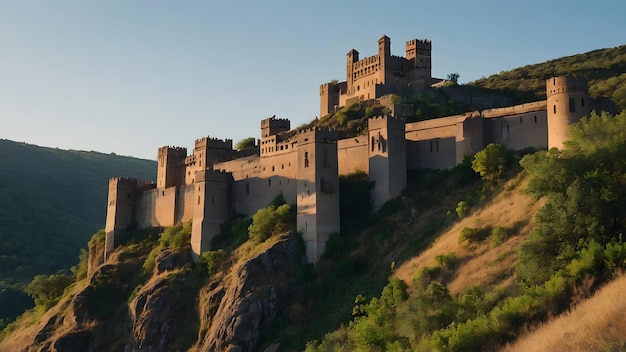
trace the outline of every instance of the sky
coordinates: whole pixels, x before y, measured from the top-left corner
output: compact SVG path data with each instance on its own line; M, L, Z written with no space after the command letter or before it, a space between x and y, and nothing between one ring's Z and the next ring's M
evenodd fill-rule
M260 120L272 116L290 119L292 128L311 121L319 114L319 85L334 79L345 80L346 52L356 48L362 58L377 54L377 39L384 35L391 37L391 54L404 56L404 42L413 39L432 40L432 75L444 79L451 73L458 73L464 83L514 68L598 49L626 45L626 0L574 2L570 0L516 1L489 0L373 1L282 0L178 1L65 0L45 1L0 0L0 138L50 147L111 153L155 160L159 146L185 146L190 154L196 139L207 136L238 141L247 137L260 137Z

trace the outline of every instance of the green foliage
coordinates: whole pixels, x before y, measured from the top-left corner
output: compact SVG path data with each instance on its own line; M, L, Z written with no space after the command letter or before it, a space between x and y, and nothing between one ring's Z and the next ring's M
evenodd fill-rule
M173 226L168 227L158 234L158 245L153 247L142 265L145 273L150 272L154 267L156 259L159 253L165 249L175 249L184 247L190 245L190 241L192 225L191 221L184 224L180 222ZM136 231L139 233L145 233L145 231Z
M570 140L566 142L566 149L562 151L539 152L523 158L521 164L530 176L528 191L537 196L547 196L547 200L536 216L534 229L520 249L516 271L521 282L528 285L544 282L554 273L567 267L572 275L577 276L587 270L607 270L597 262L598 246L605 247L610 244L612 251L626 229L626 190L623 186L626 179L626 165L623 161L626 157L626 112L614 117L593 115L570 127Z
M491 143L484 149L476 153L472 162L472 169L483 178L491 188L501 181L505 167L507 151L504 145Z
M89 252L81 247L79 257L79 263L76 265L71 267L70 269L74 276L76 281L84 280L87 276L88 268Z
M25 285L37 275L49 275L61 270L69 270L76 262L75 254L85 246L92 234L100 228L106 210L109 178L121 175L133 177L143 180L155 180L156 162L103 153L47 148L0 139L0 237L0 281L12 285Z
M38 275L25 287L24 291L33 298L34 301L37 306L44 311L55 305L62 296L66 287L67 287L74 282L74 278L68 275L58 273L47 276L43 275Z
M453 99L443 87L435 90L426 92L418 96L411 97L407 102L413 105L415 113L413 118L407 119L407 122L421 121L438 117L460 114L471 110L470 106Z
M490 237L490 240L493 245L499 245L505 241L507 239L509 235L509 231L506 227L497 226L491 229Z
M159 243L162 249L168 248L173 249L181 248L189 245L190 241L192 226L191 220L184 224L180 222L173 226L168 227L160 234L159 239Z
M253 137L248 137L239 141L235 144L234 149L238 151L253 148L255 147L256 139Z
M527 102L545 99L545 80L550 77L568 74L587 76L589 83L589 91L592 96L604 95L613 99L621 109L626 109L626 69L626 44L618 47L591 51L587 53L570 56L548 61L542 63L530 65L504 72L470 83L473 87L480 87L505 94L523 102Z
M458 259L455 252L450 252L446 254L437 255L435 258L436 263L443 268L453 268L456 264Z
M447 75L447 80L453 83L454 84L458 84L458 80L460 76L458 73L451 73Z
M208 276L210 277L214 275L218 272L219 268L225 257L225 253L223 249L219 249L217 250L202 252L199 259L199 265L205 266Z
M489 229L480 228L476 228L464 227L461 231L458 241L460 243L467 241L470 243L475 243L480 241L484 239L489 233Z
M277 234L282 233L289 230L290 223L289 219L293 208L286 204L283 204L278 207L271 205L266 208L260 209L253 215L251 224L248 229L249 237L254 243L258 244Z
M466 215L470 208L468 203L464 201L459 201L455 210L456 213L459 218L463 218Z

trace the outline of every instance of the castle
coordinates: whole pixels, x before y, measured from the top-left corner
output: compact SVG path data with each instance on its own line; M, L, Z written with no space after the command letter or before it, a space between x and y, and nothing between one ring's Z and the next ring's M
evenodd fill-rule
M567 126L576 122L593 110L616 112L615 104L604 99L593 99L588 94L587 80L583 77L561 76L546 80L546 100L405 124L404 118L413 112L407 105L389 103L391 114L369 118L367 134L340 140L336 131L313 128L292 131L289 120L272 117L261 121L261 137L254 148L239 151L233 149L232 141L206 137L196 140L193 152L188 156L186 148L165 146L158 149L157 183L139 182L135 179L118 177L109 180L105 259L114 248L116 236L133 224L140 228L174 225L178 222L192 220L191 252L196 260L203 251L211 250L211 239L220 232L220 226L237 214L252 215L282 193L287 203L297 206L297 229L302 235L305 244L307 262L315 263L323 253L330 233L340 233L339 191L339 176L363 170L374 183L370 196L372 208L377 209L385 202L400 195L407 184L407 170L423 168L438 169L452 168L463 160L465 155L472 155L490 143L498 143L516 151L530 147L538 149L561 148L567 137ZM323 84L320 89L320 108L322 115L357 100L382 99L388 94L412 95L427 90L435 80L431 78L430 41L412 40L406 43L406 58L390 56L390 39L384 35L379 41L379 54L359 61L357 50L348 52L347 78L345 82Z

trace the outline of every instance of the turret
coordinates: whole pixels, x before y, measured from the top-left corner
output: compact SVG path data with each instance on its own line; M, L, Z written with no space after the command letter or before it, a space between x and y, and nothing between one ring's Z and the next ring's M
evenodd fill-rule
M355 78L354 65L356 63L359 61L359 53L356 49L351 49L347 54L346 70L347 86L347 93L350 94L354 93L354 89L353 84Z
M261 137L263 138L278 134L278 133L285 132L290 130L290 119L280 119L273 117L272 117L261 120Z
M383 72L380 77L383 81L379 83L386 84L390 82L387 82L386 72L387 72L386 68L389 63L391 55L391 49L390 38L385 35L378 40L378 55L380 66Z
M106 260L109 254L113 251L115 244L115 239L121 232L125 230L133 223L134 219L135 203L137 191L137 180L133 178L127 178L118 177L109 179L109 187L107 213L105 229L106 235L104 260Z
M567 75L547 79L546 84L547 106L548 142L548 148L557 148L562 149L564 141L568 139L568 126L579 121L583 116L588 116L591 111L592 102L588 94L588 87L587 78L580 76L571 76Z
M187 154L186 148L165 146L158 149L158 154L157 187L161 189L168 188L174 186L183 185L185 182L185 161Z

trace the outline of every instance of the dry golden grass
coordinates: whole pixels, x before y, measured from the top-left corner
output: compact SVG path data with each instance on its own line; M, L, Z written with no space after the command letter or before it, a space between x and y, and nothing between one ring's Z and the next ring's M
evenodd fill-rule
M515 251L531 228L532 218L543 202L536 202L530 197L522 193L526 186L523 176L519 176L502 186L503 190L488 204L476 207L470 214L456 223L447 230L427 249L418 256L407 261L398 267L394 274L411 286L413 279L422 267L436 265L435 256L454 252L459 260L458 269L454 278L449 282L448 286L452 294L460 293L470 286L475 285L495 285L502 284L507 285L511 283L512 267L516 259ZM517 227L518 231L502 244L495 246L486 241L477 244L459 243L458 239L463 228L492 227L500 226L507 228L514 228L517 222L523 224Z
M625 297L626 287L626 275L622 275L604 287L588 300L584 301L568 313L551 320L522 337L513 344L504 348L503 352L531 351L624 351L626 346L626 301Z

